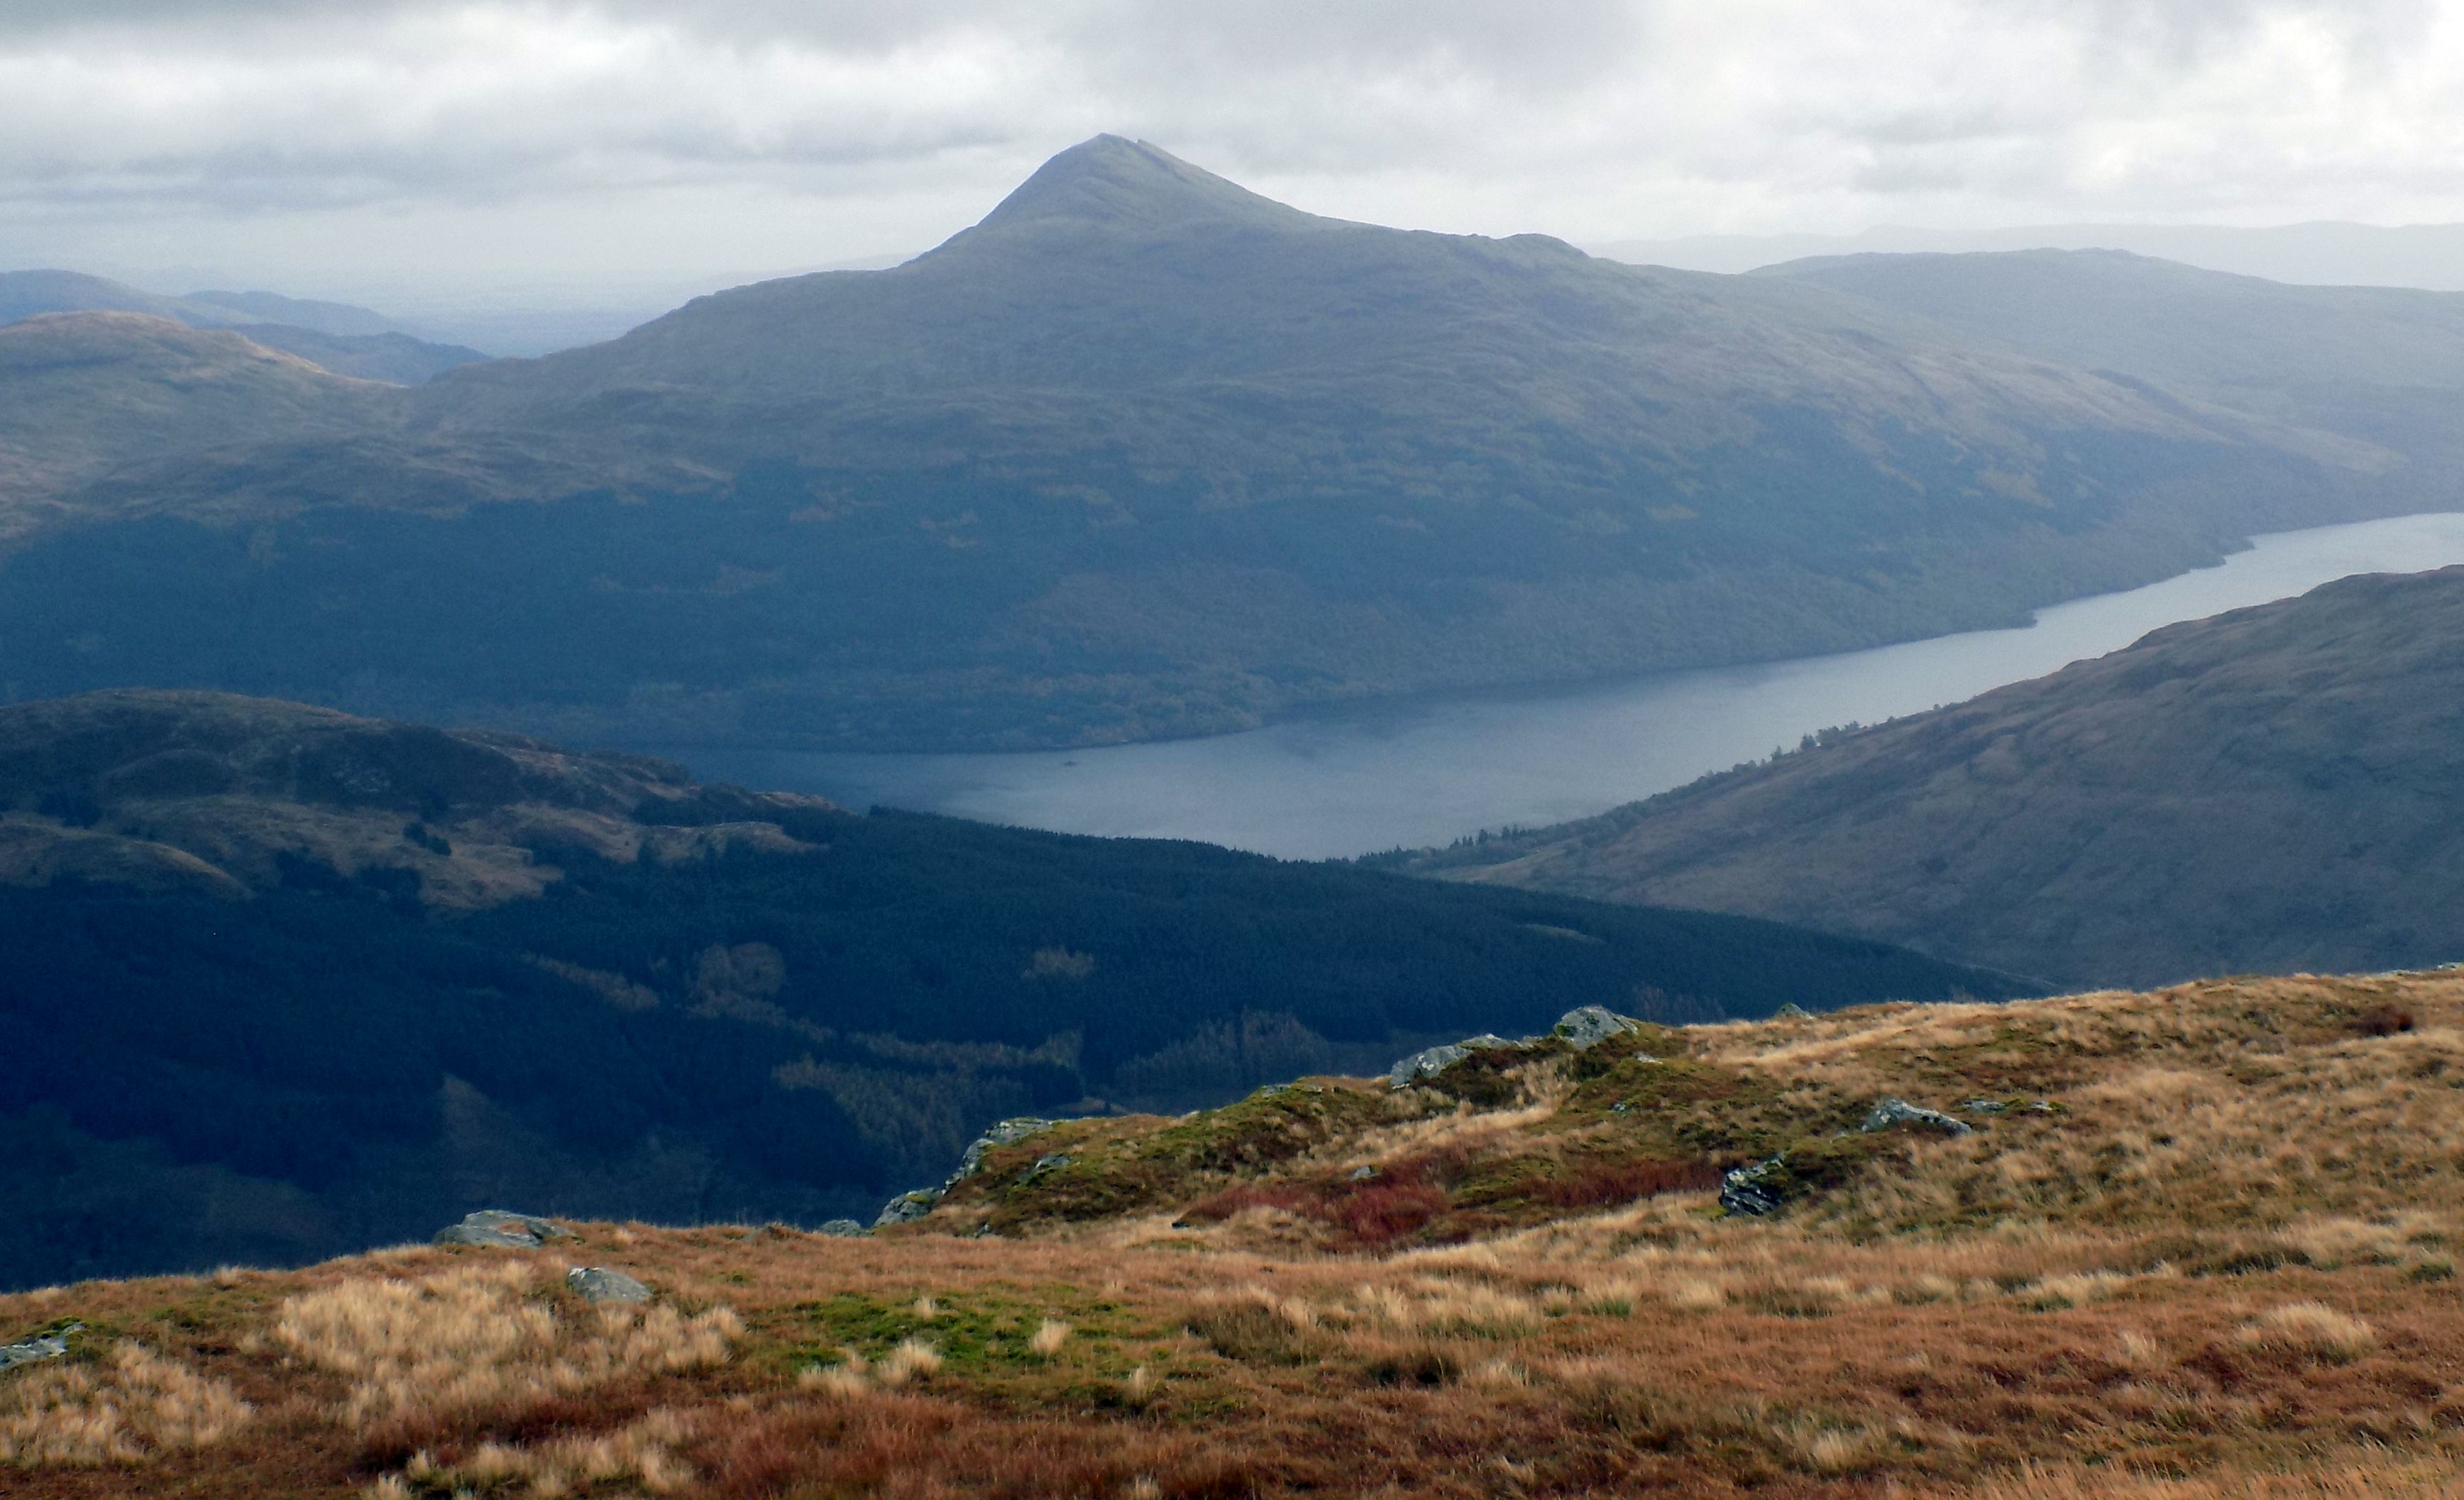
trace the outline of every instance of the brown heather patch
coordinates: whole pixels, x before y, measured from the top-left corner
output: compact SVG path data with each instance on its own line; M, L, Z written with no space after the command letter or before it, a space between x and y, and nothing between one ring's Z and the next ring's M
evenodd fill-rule
M2184 1500L2457 1497L2464 1462L2464 1309L2451 1265L2464 1224L2464 977L2244 981L2001 1007L1901 1008L1686 1032L1666 1061L1614 1057L1494 1073L1502 1107L1354 1088L1190 1121L1108 1121L1018 1147L1016 1169L908 1231L854 1241L760 1229L587 1226L561 1254L411 1248L288 1272L99 1284L0 1298L0 1331L83 1318L80 1363L0 1378L0 1414L79 1371L98 1392L129 1348L253 1413L187 1447L170 1423L97 1467L61 1455L2 1473L9 1495L583 1497L1579 1495ZM1968 1138L1901 1131L1833 1158L1829 1188L1768 1221L1720 1218L1700 1178L1664 1180L1647 1163L1708 1166L1780 1139L1822 1146L1881 1094L1946 1108L1980 1097L2058 1109L1981 1114ZM1059 1182L1073 1214L1044 1212L1019 1176L1042 1155L1089 1144L1136 1171L1112 1217L1072 1215L1112 1188ZM571 1260L619 1265L661 1290L652 1312L609 1321L563 1294L561 1272ZM1413 1191L1435 1217L1392 1234L1366 1216ZM2370 1034L2360 1019L2383 1004L2410 1012L2414 1028ZM971 1237L994 1212L1026 1238Z

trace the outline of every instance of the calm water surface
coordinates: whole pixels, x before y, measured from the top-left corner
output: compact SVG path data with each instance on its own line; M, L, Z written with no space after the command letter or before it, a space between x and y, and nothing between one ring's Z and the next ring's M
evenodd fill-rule
M1049 753L891 755L687 751L678 756L703 777L756 786L814 791L852 806L890 805L1072 832L1192 838L1285 856L1315 858L1443 843L1477 828L1551 823L1595 813L1769 753L1820 728L1916 713L2119 649L2162 626L2290 596L2351 573L2417 571L2464 562L2464 515L2441 513L2265 536L2220 564L2142 588L2049 607L2028 628L1973 632L1873 650L1753 666L1657 674L1569 689L1452 694L1324 711L1256 731L1209 739Z

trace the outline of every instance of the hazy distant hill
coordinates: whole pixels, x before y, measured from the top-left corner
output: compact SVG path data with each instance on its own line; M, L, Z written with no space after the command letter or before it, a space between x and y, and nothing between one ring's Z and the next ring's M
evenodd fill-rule
M2464 292L2464 223L2385 226L2323 221L2277 226L2075 224L1954 232L1885 225L1855 234L1703 235L1595 244L1592 253L1621 261L1734 274L1815 256L1983 253L2035 250L2113 250L2286 283L2330 286L2384 286Z
M182 302L226 308L253 320L282 324L335 336L353 337L410 333L405 326L372 310L343 303L292 298L266 291L207 291L187 293Z
M2370 970L2464 960L2464 568L2349 578L2295 599L2160 630L2123 651L1573 824L1423 863L1474 878L1599 897L1750 914L1889 940L2072 983L2144 983L2214 973Z
M190 305L180 298L146 293L102 277L55 269L0 273L0 324L45 314L90 311L139 312L198 326L225 326L253 320L231 309Z
M429 342L400 332L359 335L337 335L270 323L238 324L238 329L253 341L309 360L340 375L404 386L418 386L447 371L484 361L489 357L473 348Z
M1056 157L976 227L896 269L798 276L705 298L604 346L457 369L385 406L350 438L148 470L137 529L56 530L0 568L0 624L20 695L150 682L225 687L597 739L875 747L1075 743L1234 729L1314 700L1776 657L2020 620L2031 606L2179 571L2251 532L2440 504L2445 481L2412 451L2046 361L1935 320L1802 280L1646 272L1533 235L1495 241L1339 223L1271 203L1145 145L1104 136ZM129 477L112 474L50 512L123 511Z
M385 387L341 379L308 362L257 345L234 329L199 329L157 316L125 312L43 314L0 326L0 540L24 537L46 527L143 516L160 504L157 464L172 460L164 487L188 482L201 457L240 449L263 464L294 445L344 437L384 419Z
M2032 251L1991 254L1860 255L1798 261L1768 268L1759 276L1812 282L1933 320L1978 341L2079 368L2116 372L2216 404L2357 438L2452 465L2464 450L2464 293L2388 288L2292 286L2107 251Z
M1494 1026L1533 1029L1583 1002L1656 1009L1667 1020L2019 987L1884 946L1737 919L1436 885L1335 866L1289 864L1194 844L1074 838L891 813L854 816L815 799L694 784L673 764L216 695L123 693L0 708L0 1051L11 1070L0 1111L0 1196L22 1208L0 1242L0 1286L59 1282L102 1269L297 1259L417 1236L482 1205L690 1222L856 1213L949 1170L966 1141L1001 1116L1134 1101L1183 1109L1304 1071L1383 1068L1401 1050Z
M343 304L297 299L264 292L204 292L178 298L154 295L100 277L64 271L0 272L0 325L49 313L105 311L143 313L203 328L236 328L260 346L297 355L341 376L407 386L420 384L448 369L487 359L478 350L420 341L374 312Z

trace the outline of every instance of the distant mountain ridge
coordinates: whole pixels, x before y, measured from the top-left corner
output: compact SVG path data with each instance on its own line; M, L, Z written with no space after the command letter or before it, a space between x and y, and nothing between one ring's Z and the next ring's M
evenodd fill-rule
M356 337L411 333L410 329L383 315L354 305L322 300L293 298L262 290L245 291L209 290L189 293L180 299L187 304L227 308L259 321L288 325L341 337Z
M2075 224L1959 231L1884 225L1855 234L1798 233L1702 235L1594 243L1586 247L1595 254L1630 263L1737 274L1810 257L1861 254L1969 254L2042 250L2111 250L2168 260L2190 266L2299 285L2388 287L2464 292L2464 224L2375 225L2321 221L2264 227L2133 224Z
M1754 275L1815 284L1922 318L1991 345L2079 368L2123 371L2196 399L2429 458L2447 473L2449 496L2464 494L2464 425L2454 419L2464 397L2464 292L2300 286L2188 267L2116 251L2028 251L2004 254L1859 255L1801 260L1765 268Z
M1023 748L1237 730L1314 702L1783 657L2011 622L2055 599L2143 583L2211 560L2250 533L2432 507L2451 493L2419 421L2320 426L2311 408L2248 408L2118 368L2097 372L1804 278L1654 273L1594 258L1547 236L1459 237L1323 219L1258 196L1144 143L1102 136L1057 156L976 226L892 270L805 275L702 298L605 345L468 367L363 408L356 431L296 424L134 469L0 493L33 540L0 565L0 616L21 696L146 682L218 687L613 742L872 748ZM54 375L27 372L30 404Z
M2357 575L2289 600L2157 630L2127 650L1574 823L1418 861L1425 871L1587 896L1749 914L1891 941L2069 983L2130 985L2224 973L2376 970L2464 960L2464 816L2453 790L2464 776L2464 567L2412 575Z
M231 328L265 347L299 357L343 377L416 386L449 369L489 358L474 349L422 341L370 310L343 304L293 298L267 292L204 292L177 298L149 294L106 278L63 271L0 272L0 326L39 315L75 312L128 312L163 318L198 328Z

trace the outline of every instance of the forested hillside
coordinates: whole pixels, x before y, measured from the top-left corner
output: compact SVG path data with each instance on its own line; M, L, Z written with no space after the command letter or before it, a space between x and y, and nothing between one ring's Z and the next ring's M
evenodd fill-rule
M567 754L534 741L381 723L302 706L191 694L120 694L0 709L0 1047L12 1077L0 1115L0 1184L24 1212L0 1262L0 1282L22 1284L114 1270L297 1259L414 1235L488 1203L665 1221L870 1216L890 1193L945 1174L968 1139L1003 1115L1215 1102L1259 1083L1329 1069L1379 1070L1404 1049L1492 1027L1542 1027L1573 1004L1597 1003L1680 1020L1874 1000L2014 993L2013 982L1881 946L1733 918L1451 887L1186 844L1065 837L694 784L663 761Z

